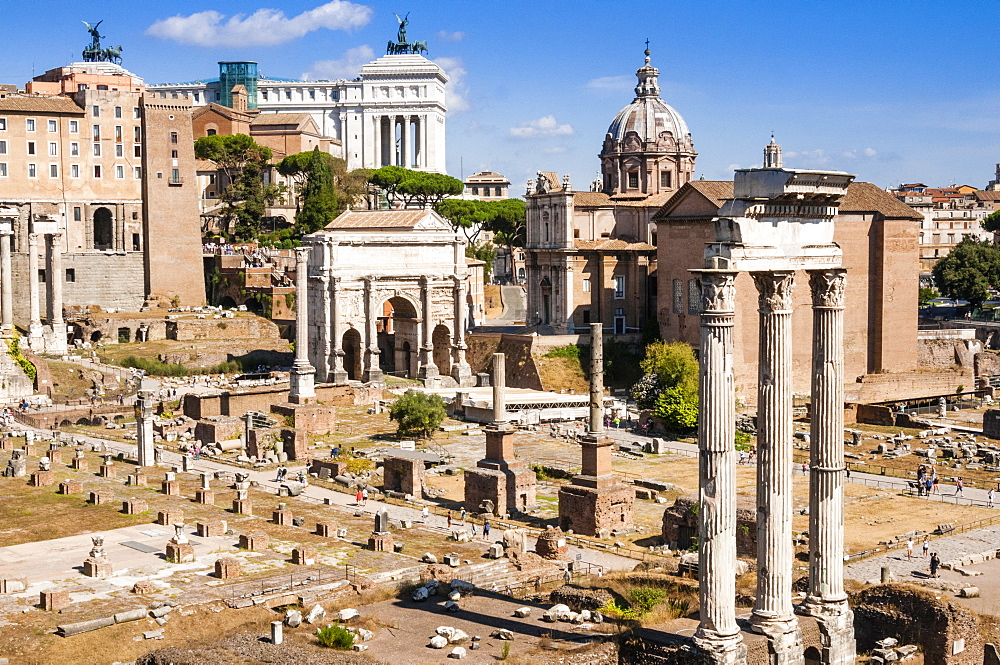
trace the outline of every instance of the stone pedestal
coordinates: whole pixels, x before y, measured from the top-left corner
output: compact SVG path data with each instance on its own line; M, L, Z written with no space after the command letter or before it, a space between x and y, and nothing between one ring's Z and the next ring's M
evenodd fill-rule
M172 542L168 542L166 549L166 557L168 562L173 563L189 563L194 562L195 558L193 545L188 542L180 543Z
M292 526L293 515L290 510L287 509L287 505L283 503L280 503L277 510L273 511L272 518L274 524L286 526Z
M292 555L292 563L298 565L314 565L316 562L317 553L316 548L308 545L300 545L293 548Z
M549 527L540 534L536 542L535 550L537 555L545 559L554 560L564 558L568 552L568 545L564 533L560 530Z
M110 490L99 490L90 492L88 502L97 505L110 503L114 501L114 492Z
M252 508L252 503L250 499L234 499L232 505L232 512L236 514L253 515Z
M315 533L320 536L325 537L334 537L336 532L336 528L334 524L330 522L318 522L316 525Z
M368 548L373 551L380 552L394 552L394 542L391 533L387 532L373 532L368 541Z
M196 532L199 537L219 537L224 535L227 530L227 522L219 520L221 521L201 522L196 523Z
M70 599L69 592L65 590L48 590L40 592L40 605L42 610L49 611L58 611L70 606Z
M105 557L89 557L84 561L83 570L83 575L90 577L103 579L112 576L112 567L110 561Z
M159 511L157 517L156 524L167 526L179 523L183 523L183 514L179 511L169 510L167 511Z
M598 536L603 532L613 533L633 528L633 509L635 498L634 489L622 483L611 471L610 455L612 443L611 439L600 439L595 436L586 436L581 439L584 461L584 473L574 477L571 483L561 486L558 493L559 505L559 525L562 530L589 536Z
M466 506L475 509L487 500L492 503L498 516L502 517L529 512L537 507L535 473L521 461L515 458L513 451L513 429L501 424L486 429L487 447L487 457L477 462L476 468L466 470L464 477L464 501Z
M59 493L65 495L79 493L83 491L83 482L79 480L67 480L60 483L59 488Z
M89 463L87 459L83 458L76 457L71 460L70 464L71 468L77 471L87 471L89 468Z
M146 474L142 473L134 473L128 475L127 480L127 485L132 486L145 486L147 483L147 478Z
M199 489L196 492L195 502L201 504L214 504L215 500L215 494L213 490Z
M383 460L383 489L387 492L391 491L398 492L423 499L424 474L425 468L423 460L404 457L397 457L388 454Z
M30 443L26 443L22 449L25 457L33 457L37 456L37 450L36 446Z
M53 471L37 471L31 475L30 485L36 487L46 487L55 484L55 476Z
M270 536L263 532L255 532L250 534L241 534L239 537L239 548L251 551L266 551L270 543Z
M161 481L161 489L162 493L168 496L180 496L180 485L179 481L174 480L172 481Z
M214 573L216 577L222 580L232 579L240 576L241 572L241 568L239 559L232 557L225 557L216 560Z
M63 458L61 449L57 448L49 449L48 455L51 464L61 464Z
M123 502L122 512L126 514L132 515L144 513L148 511L148 505L146 501L138 498L131 498Z
M102 464L99 470L100 477L110 479L116 479L116 471L114 466L109 464Z

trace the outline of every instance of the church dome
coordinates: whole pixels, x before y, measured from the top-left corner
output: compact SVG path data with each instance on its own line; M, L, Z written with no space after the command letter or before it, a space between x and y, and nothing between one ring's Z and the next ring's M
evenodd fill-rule
M618 113L608 128L606 139L612 142L620 150L625 149L624 142L632 131L641 142L656 142L661 138L672 139L675 143L676 149L694 151L689 130L683 118L678 112L659 97L658 70L650 64L649 50L645 54L645 65L636 71L638 83L635 89L636 98Z

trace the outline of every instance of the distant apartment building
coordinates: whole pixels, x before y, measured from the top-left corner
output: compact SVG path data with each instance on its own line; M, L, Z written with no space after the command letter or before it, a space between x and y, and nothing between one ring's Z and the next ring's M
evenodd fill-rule
M908 183L889 191L892 195L918 212L921 216L918 241L921 271L929 271L937 260L948 255L952 248L968 236L986 240L992 239L993 235L982 228L981 220L993 212L1000 201L996 201L992 192L982 191L968 185L956 185L940 188L930 187L922 183Z
M510 182L505 176L491 171L483 171L473 174L464 180L464 198L488 201L510 198L509 194Z

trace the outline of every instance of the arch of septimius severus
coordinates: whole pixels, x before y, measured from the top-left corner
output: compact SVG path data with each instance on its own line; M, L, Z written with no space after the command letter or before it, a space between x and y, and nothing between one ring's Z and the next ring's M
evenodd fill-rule
M699 541L700 622L693 641L713 663L746 664L747 652L735 608L736 526L735 388L733 358L736 274L749 271L759 292L759 343L757 509L758 574L755 605L749 622L753 631L766 635L773 665L854 664L856 655L853 621L843 583L843 326L845 270L841 266L841 251L833 242L833 217L854 175L834 172L765 168L736 171L733 198L723 206L716 224L718 242L706 247L706 268L695 272L701 284L699 471L700 482ZM793 607L792 478L792 289L809 288L812 295L812 397L810 443L809 590L805 601ZM822 637L822 651L805 654L797 614L814 617ZM809 284L795 284L795 271L806 271Z

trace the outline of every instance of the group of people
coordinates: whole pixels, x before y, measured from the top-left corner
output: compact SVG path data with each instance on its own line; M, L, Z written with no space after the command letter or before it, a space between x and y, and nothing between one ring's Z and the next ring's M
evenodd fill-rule
M930 546L929 537L925 535L921 544L922 557L927 558L929 554L929 565L930 577L938 578L940 576L938 571L941 563L940 558L936 552L930 553L929 550ZM912 561L914 551L915 541L912 536L907 539L906 546L906 557L907 561Z
M277 473L276 482L285 482L288 478L289 469L282 464L277 467ZM297 473L294 477L296 481L305 486L308 486L308 478L304 470Z

